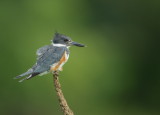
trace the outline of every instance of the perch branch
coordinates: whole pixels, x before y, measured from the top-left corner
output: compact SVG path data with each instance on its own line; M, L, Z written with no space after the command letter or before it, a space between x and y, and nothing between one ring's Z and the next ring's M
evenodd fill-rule
M65 98L63 94L59 80L58 76L59 78L59 74L58 71L55 71L53 75L54 84L55 88L58 98L60 106L64 114L65 115L74 115L74 114L70 108L69 107Z

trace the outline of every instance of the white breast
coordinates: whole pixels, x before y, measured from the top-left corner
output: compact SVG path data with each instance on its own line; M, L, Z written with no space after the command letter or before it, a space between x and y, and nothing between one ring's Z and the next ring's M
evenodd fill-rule
M59 62L55 63L51 66L51 71L53 71L57 70L62 71L62 68L64 64L68 61L69 55L65 52L63 59L64 57L65 59L66 60L62 62L61 59ZM57 69L57 67L58 67L58 68Z
M62 69L63 65L67 62L69 58L69 53L68 55L65 51L65 57L66 61L65 61L59 66L58 70L62 71Z

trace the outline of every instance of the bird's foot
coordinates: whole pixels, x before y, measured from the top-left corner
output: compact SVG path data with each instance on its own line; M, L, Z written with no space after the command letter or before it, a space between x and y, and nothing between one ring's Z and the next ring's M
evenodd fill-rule
M58 77L59 75L59 71L54 71L53 75Z

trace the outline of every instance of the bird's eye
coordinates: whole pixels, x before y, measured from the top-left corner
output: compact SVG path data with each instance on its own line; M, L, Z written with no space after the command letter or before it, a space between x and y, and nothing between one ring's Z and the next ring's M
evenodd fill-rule
M70 41L68 39L64 39L65 43L66 42Z

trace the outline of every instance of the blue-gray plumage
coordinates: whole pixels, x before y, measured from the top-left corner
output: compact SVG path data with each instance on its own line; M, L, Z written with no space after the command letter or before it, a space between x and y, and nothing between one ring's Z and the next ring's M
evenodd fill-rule
M29 79L37 75L41 75L45 73L47 73L51 71L58 71L62 70L62 66L67 62L69 55L69 50L68 48L73 45L81 47L84 47L85 45L74 42L68 37L64 35L57 33L55 33L55 36L52 42L54 42L50 45L47 45L38 49L36 53L37 55L37 61L35 65L26 72L14 78L16 78L17 79L27 75L29 75L29 76L19 81L20 82L22 82L24 80Z

